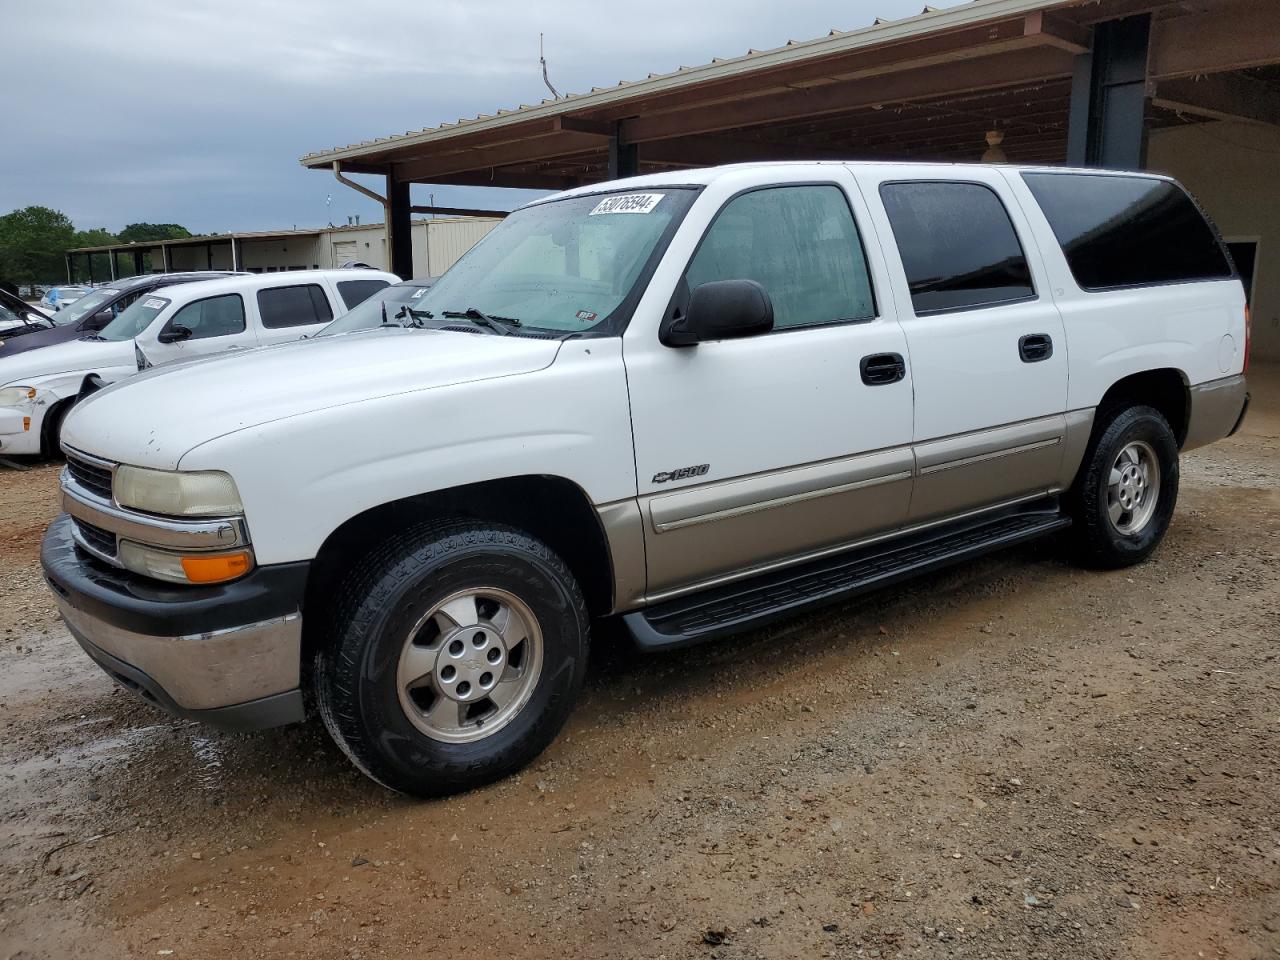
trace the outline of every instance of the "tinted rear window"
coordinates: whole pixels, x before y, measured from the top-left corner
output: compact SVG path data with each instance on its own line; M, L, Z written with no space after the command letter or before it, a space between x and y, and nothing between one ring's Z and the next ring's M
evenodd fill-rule
M326 323L332 319L332 312L326 295L320 285L308 284L265 289L256 294L263 326L267 328L279 328Z
M1186 192L1175 183L1150 178L1084 174L1026 173L1022 176L1038 202L1063 249L1077 283L1088 291L1231 277L1234 273L1215 233Z
M337 286L340 295L345 305L349 309L357 305L388 285L388 281L380 279L360 279L360 280L338 281Z
M881 186L881 194L904 265L915 314L922 315L994 305L1033 298L1035 294L1024 253L1003 202L989 187L975 183L918 181L887 183Z

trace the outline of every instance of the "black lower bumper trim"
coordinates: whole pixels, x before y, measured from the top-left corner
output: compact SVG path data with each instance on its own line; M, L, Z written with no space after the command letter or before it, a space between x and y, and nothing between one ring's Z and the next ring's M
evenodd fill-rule
M173 715L202 722L218 728L234 731L260 730L304 721L306 714L302 692L297 689L238 704L206 709L189 709L181 706L151 677L137 668L118 659L95 645L73 629L71 633L89 657L122 686L154 705Z
M213 632L287 616L302 609L309 566L308 561L259 567L238 581L212 586L169 585L115 568L88 556L73 543L71 518L63 514L50 525L42 542L41 559L45 577L52 590L76 608L118 628L150 636L185 636Z

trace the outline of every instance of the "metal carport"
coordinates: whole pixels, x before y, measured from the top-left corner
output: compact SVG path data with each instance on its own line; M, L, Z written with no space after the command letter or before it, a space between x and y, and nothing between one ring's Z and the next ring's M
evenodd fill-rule
M1274 0L976 0L964 5L799 42L514 109L308 155L300 161L311 169L384 175L392 269L405 276L413 273L407 227L412 212L411 183L560 189L637 173L746 160L842 158L976 161L982 158L1142 168L1151 131L1221 120L1280 125L1280 4Z

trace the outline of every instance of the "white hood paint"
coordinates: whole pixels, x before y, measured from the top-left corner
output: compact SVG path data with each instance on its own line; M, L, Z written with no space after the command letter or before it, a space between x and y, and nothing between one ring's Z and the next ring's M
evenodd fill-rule
M37 381L65 374L82 374L123 367L136 369L133 341L107 341L78 339L32 350L6 358L0 353L0 386L15 384L38 385Z
M75 407L62 426L64 443L115 461L175 470L184 453L215 438L263 424L347 404L451 385L533 372L550 366L561 345L560 341L440 331L396 329L323 337L152 370L107 388Z

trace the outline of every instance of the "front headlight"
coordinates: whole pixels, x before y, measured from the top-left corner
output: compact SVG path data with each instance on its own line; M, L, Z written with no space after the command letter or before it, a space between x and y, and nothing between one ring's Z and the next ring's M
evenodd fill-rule
M156 470L125 465L116 470L113 488L116 500L120 506L164 516L231 516L243 513L243 507L234 481L228 474L220 472L180 472Z
M0 406L14 407L28 402L36 397L37 392L34 387L22 386L11 386L0 389Z

